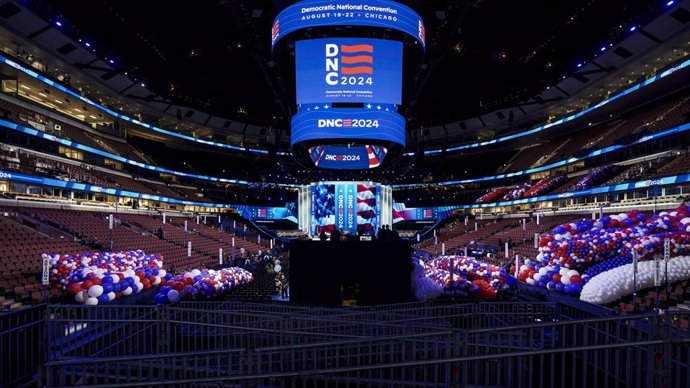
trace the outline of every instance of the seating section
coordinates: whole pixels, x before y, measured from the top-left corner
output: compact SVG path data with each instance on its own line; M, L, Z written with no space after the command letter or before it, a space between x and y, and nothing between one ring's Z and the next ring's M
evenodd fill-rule
M60 124L62 131L51 131L55 135L69 139L84 145L99 149L141 162L145 162L144 158L140 156L140 152L129 144L123 141L115 140L78 128L64 122L53 119L12 103L8 101L0 99L0 110L5 113L5 117L19 124L36 128L36 124L41 125L45 125L49 123Z
M657 170L651 173L648 178L652 179L659 178L667 176L671 176L690 173L690 153L685 153L680 155L672 161Z
M267 241L257 244L255 240L226 232L213 226L202 224L180 217L168 217L164 225L161 216L137 214L116 214L112 231L109 227L109 214L92 211L28 208L1 208L8 215L20 216L51 229L63 232L63 238L52 238L14 220L10 217L0 216L0 273L2 277L0 283L1 306L16 308L27 302L42 300L38 280L41 268L40 255L44 253L74 254L111 249L116 251L141 249L147 252L162 253L166 269L181 271L217 265L219 248L223 248L225 259L232 254L232 240L235 239L235 253L238 258L242 247L247 254L256 255L259 250L267 251L268 247ZM192 241L192 256L188 257L187 244ZM160 227L165 232L162 239L157 234ZM238 222L238 230L244 230L244 225ZM250 292L267 289L265 285ZM183 228L187 220L187 233ZM64 234L72 237L65 239Z
M423 251L431 255L440 254L440 245L445 242L447 254L462 254L466 245L468 249L479 248L497 251L499 259L494 259L492 264L501 265L507 264L504 255L504 247L506 242L510 243L511 252L518 254L524 258L534 258L537 252L533 244L534 234L549 231L555 226L581 219L583 217L590 217L579 215L565 215L563 216L552 216L540 217L540 224L536 225L536 219L526 219L525 228L523 232L521 219L505 219L496 221L478 222L481 226L475 233L474 228L474 221L469 222L467 232L465 232L463 223L459 222L448 225L438 236L438 245L434 245L433 239L429 239L419 244Z
M76 241L64 238L52 238L18 222L10 217L0 216L0 268L0 292L3 297L0 301L3 308L16 308L27 302L42 300L43 296L38 278L41 267L40 255L44 253L77 253L90 250L90 248Z

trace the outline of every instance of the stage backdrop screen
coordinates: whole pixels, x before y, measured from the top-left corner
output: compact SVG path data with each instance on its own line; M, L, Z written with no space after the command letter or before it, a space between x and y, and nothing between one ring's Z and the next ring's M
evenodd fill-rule
M336 228L342 232L347 232L351 234L368 235L374 234L380 224L381 186L364 182L349 182L345 183L331 182L325 182L311 185L311 204L312 212L311 235L318 235L323 231L329 234Z
M351 103L359 103L400 104L402 91L402 42L361 38L328 38L296 41L296 82L297 104L316 104L340 102Z

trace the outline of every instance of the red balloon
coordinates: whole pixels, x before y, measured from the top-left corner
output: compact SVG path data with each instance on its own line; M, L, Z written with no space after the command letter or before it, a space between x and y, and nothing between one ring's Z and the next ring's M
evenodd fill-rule
M149 279L144 278L144 279L141 280L141 282L143 285L144 289L147 289L151 287L151 284Z
M555 274L553 277L553 281L557 283L560 283L562 275L560 274Z
M95 284L90 280L87 280L82 283L82 288L83 290L87 290L92 286Z
M68 286L68 292L73 295L74 295L81 291L82 289L82 284L78 283L73 283Z
M184 288L184 284L181 282L175 282L173 288L178 291L182 290Z
M570 277L570 282L573 283L582 283L582 279L580 275L574 275Z

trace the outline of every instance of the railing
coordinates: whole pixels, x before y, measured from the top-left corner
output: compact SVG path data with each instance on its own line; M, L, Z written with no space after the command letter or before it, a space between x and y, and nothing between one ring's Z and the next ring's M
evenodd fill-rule
M30 380L33 374L37 371L39 366L44 360L43 356L44 352L43 347L44 341L45 319L44 320L45 305L39 305L8 313L0 313L0 387L17 385Z
M573 319L573 311L554 303L407 303L395 305L344 309L260 303L225 302L221 303L187 302L174 307L132 306L49 306L50 354L45 370L46 385L59 387L77 384L88 386L138 386L159 385L182 386L380 386L421 387L518 386L541 387L565 386L610 387L686 387L690 381L690 333L679 329L678 321L690 317L688 312Z

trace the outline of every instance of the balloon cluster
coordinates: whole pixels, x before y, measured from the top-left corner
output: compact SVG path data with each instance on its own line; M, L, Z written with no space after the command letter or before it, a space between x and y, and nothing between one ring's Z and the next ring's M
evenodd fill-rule
M591 278L596 276L601 273L612 269L617 268L623 265L632 263L632 258L625 256L618 256L598 263L586 269L583 276L584 280L583 284L586 284Z
M503 196L503 199L507 201L512 200L521 199L526 192L532 187L532 182L525 182L515 187Z
M607 165L598 168L594 170L587 175L583 178L574 186L574 190L584 190L598 184L603 183L607 180L614 174L618 171L618 167L615 165Z
M538 196L543 195L553 190L562 185L567 181L567 177L564 175L559 175L554 177L548 177L544 178L535 184L528 190L523 194L523 198L529 198Z
M585 220L561 225L554 228L551 234L541 238L539 242L539 253L534 262L528 262L520 267L518 280L553 290L574 294L579 293L583 287L599 275L627 265L632 262L632 256L635 251L640 261L648 260L653 255L662 253L665 238L670 240L670 257L684 256L690 254L690 214L685 204L672 211L664 211L649 217L637 210L609 216L596 220Z
M587 302L598 304L606 304L617 300L626 295L632 294L633 290L633 264L625 264L625 265L603 272L595 276L583 287L580 299ZM669 283L690 279L690 257L684 256L669 259L667 266L668 272L666 274L666 265L661 265L659 269L659 274L664 281L668 280ZM653 261L643 261L638 264L636 280L638 290L654 286L654 266L657 264Z
M425 276L443 286L445 292L448 293L478 298L487 300L494 299L497 293L515 282L515 278L505 273L504 269L494 265L479 261L471 257L455 256L441 256L425 263ZM450 272L451 264L453 267L453 273L452 286L450 280Z
M684 205L673 211L660 213L649 218L637 210L605 217L598 220L586 220L575 223L565 224L554 228L551 235L541 238L539 242L539 253L536 259L543 264L558 264L574 269L583 269L603 260L618 256L631 257L633 249L641 259L663 250L663 240L669 237L671 244L671 256L690 254L690 219L687 206Z
M162 256L156 254L147 255L140 250L127 252L113 252L91 253L75 255L42 255L49 258L51 270L49 279L53 287L66 291L73 296L77 302L89 305L95 305L108 303L123 296L139 293L143 290L159 284L171 277L162 267Z
M412 261L412 269L411 280L412 294L416 300L423 301L434 299L440 296L443 290L441 284L425 276L425 270L424 263L421 259L413 258Z
M199 299L204 298L208 299L220 296L226 293L235 287L253 281L253 277L252 273L244 269L237 267L231 267L218 270L202 269L204 270L195 269L186 273L167 280L155 298L157 304L175 303L180 300L191 299Z
M533 285L573 295L578 294L582 289L582 284L586 281L586 276L580 276L579 272L560 265L545 265L529 262L521 266L519 271L518 280Z
M506 194L509 190L509 188L498 188L487 193L482 196L476 200L476 203L488 203L493 202L497 200L502 196Z

